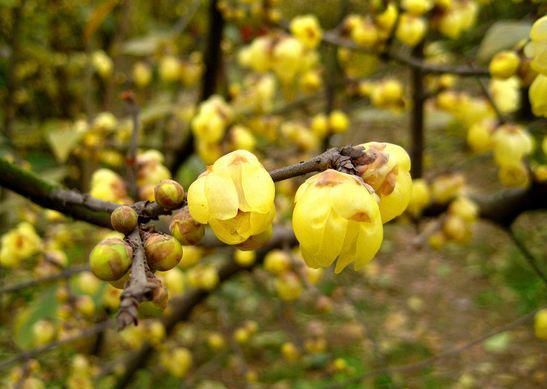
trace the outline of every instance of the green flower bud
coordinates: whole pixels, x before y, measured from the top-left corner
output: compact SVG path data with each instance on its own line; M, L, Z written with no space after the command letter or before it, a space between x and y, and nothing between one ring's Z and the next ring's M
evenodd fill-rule
M120 206L113 211L111 215L111 223L113 228L117 231L127 235L133 231L137 227L138 216L135 210L128 206Z
M133 251L129 244L120 239L114 238L105 239L95 246L91 253L89 258L91 270L98 278L107 281L112 281L120 279L127 271L131 265L132 259Z
M170 232L182 245L196 245L201 240L204 235L204 225L194 220L191 216L187 206L182 211L174 215L170 224Z
M162 180L154 189L154 194L155 200L162 208L170 210L171 209L175 209L181 206L184 200L184 189L180 184L173 180Z
M172 269L178 264L182 257L183 252L182 247L178 241L173 236L157 233L153 233L146 238L144 246L148 264L152 270L166 271Z

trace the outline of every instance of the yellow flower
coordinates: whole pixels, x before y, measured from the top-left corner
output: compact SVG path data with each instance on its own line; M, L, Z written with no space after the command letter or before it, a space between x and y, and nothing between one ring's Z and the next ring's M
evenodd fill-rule
M17 227L3 235L1 239L0 259L0 263L2 266L11 267L16 266L19 262L37 253L42 246L41 238L38 236L33 226L27 222L21 222Z
M430 190L426 181L422 179L417 179L412 181L412 188L411 197L407 209L408 212L414 216L419 216L424 208L430 203L431 199L431 195Z
M306 66L305 61L305 49L301 42L295 38L291 37L286 37L276 44L273 50L272 69L277 76L282 82L287 83L293 80L298 73Z
M382 217L384 223L402 214L408 205L411 197L412 189L412 180L410 174L410 158L403 148L395 144L374 142L371 142L361 145L367 150L375 152L375 159L372 163L358 167L358 170L363 180L373 188L379 197L379 207Z
M534 319L534 330L536 337L540 339L547 340L547 308L543 308L536 313Z
M529 97L531 102L532 108L534 115L539 116L547 117L547 75L539 74L534 80L529 90Z
M321 40L322 35L322 31L319 23L317 19L314 15L303 15L295 18L291 21L290 28L291 33L305 46L309 48L314 48L318 45Z
M381 245L383 234L381 216L375 196L370 193L359 178L330 169L309 178L301 185L295 196L295 205L292 222L293 228L300 245L302 256L307 265L314 268L328 267L338 258L334 272L339 273L349 264L353 262L356 270L363 268L374 256Z
M510 113L516 111L520 106L520 82L519 78L515 76L503 80L494 78L490 82L490 91L494 101L494 103L502 113Z
M423 38L427 30L427 23L422 17L418 17L407 13L403 13L400 17L399 23L396 32L396 38L401 42L406 44L410 46L414 46L418 44Z
M529 154L533 151L534 145L533 139L526 129L521 126L513 124L505 124L496 130L492 137L494 148L494 157L497 164L501 166L519 165L523 157Z
M414 15L421 15L429 11L433 6L433 2L430 0L402 0L401 4L404 9L408 12Z
M531 66L536 71L546 76L547 76L547 15L539 19L534 23L530 32L530 37L531 41L525 48L525 52L527 56L532 58Z
M243 66L248 67L258 72L267 72L270 68L271 60L270 55L271 41L267 36L256 38L249 46L244 47L238 54L238 62Z
M227 125L231 119L232 115L232 110L222 97L214 95L200 105L198 113L192 121L192 129L196 137L201 141L211 143L221 140L224 134Z
M348 129L349 125L349 120L346 114L342 111L338 110L333 110L330 114L328 119L330 128L333 133L340 133L344 132Z
M223 242L233 245L244 242L252 236L261 234L269 228L275 214L274 198L275 194L275 187L273 181L267 171L253 154L244 150L237 150L220 158L189 187L188 194L188 205L191 216L197 221L203 224L209 224L217 237Z
M467 138L467 142L473 151L478 152L484 152L488 151L492 149L492 134L496 127L496 122L491 119L485 119L474 124L468 129Z
M511 77L515 74L519 67L520 63L520 59L518 55L513 51L501 51L494 56L491 61L489 65L489 71L493 77L505 79Z

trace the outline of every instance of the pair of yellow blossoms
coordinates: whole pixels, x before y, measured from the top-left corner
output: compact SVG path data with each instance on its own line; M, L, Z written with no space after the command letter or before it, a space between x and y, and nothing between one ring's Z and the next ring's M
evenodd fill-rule
M352 262L356 270L360 269L372 259L380 247L383 237L383 224L401 214L407 207L411 195L410 160L407 153L401 147L392 144L372 142L362 145L374 158L373 162L357 167L360 177L330 169L312 176L301 185L296 194L292 221L294 232L300 244L302 255L308 266L315 268L330 266L338 258L334 272L339 272ZM188 204L191 215L198 223L209 224L219 240L232 245L243 244L248 240L270 232L275 212L275 186L270 176L254 155L246 151L238 150L221 157L189 187Z

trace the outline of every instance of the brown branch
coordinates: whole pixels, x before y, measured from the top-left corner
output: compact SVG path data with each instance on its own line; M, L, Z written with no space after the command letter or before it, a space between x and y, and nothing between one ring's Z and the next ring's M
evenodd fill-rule
M424 93L424 73L421 67L411 67L411 74L412 108L410 118L411 148L410 152L411 162L411 174L413 178L420 178L423 174L423 162L425 135L424 132L424 104L425 100ZM423 45L419 44L413 51L416 57L423 58Z
M140 227L138 227L127 237L128 243L132 246L134 254L130 272L130 278L121 295L120 300L120 306L117 318L118 324L118 328L122 329L131 324L138 325L138 306L140 302L152 300L154 293L157 288L161 288L161 284L149 269L146 261L146 257L142 240Z
M515 220L519 215L525 212L547 208L547 183L543 182L534 182L527 188L519 188L505 189L489 195L482 195L476 194L469 197L478 205L480 218L484 220L489 221L503 228L508 228ZM423 212L423 216L430 217L434 217L439 215L447 210L449 204L440 204L434 203L427 207Z
M7 293L16 292L27 288L50 283L70 278L73 276L82 272L89 271L89 265L78 265L73 267L63 270L58 273L48 276L24 281L10 285L5 286L0 289L0 295Z
M475 346L480 344L486 340L499 334L514 328L529 321L541 308L539 308L489 332L460 346L457 346L439 353L430 357L417 362L397 366L381 368L369 371L365 373L341 383L339 383L329 386L329 388L343 388L353 383L358 383L366 378L388 373L397 373L408 372L427 367L439 361L440 360L455 356Z
M328 31L323 34L322 42L329 44L344 47L353 50L377 55L382 59L391 59L401 64L414 68L419 69L425 74L452 74L464 77L490 77L489 69L478 68L474 68L467 66L449 66L429 64L422 59L413 56L393 49L386 52L378 52L358 46L350 40L342 37L335 31Z
M199 98L199 102L203 101L207 99L216 92L221 73L222 65L222 50L221 46L225 21L218 7L218 0L209 0L209 28L207 40L207 44L204 54L204 64L205 68L203 76ZM178 170L194 152L194 138L191 130L188 135L179 147L174 153L175 158L170 167L171 172L175 175Z
M0 371L5 369L10 366L19 362L33 358L64 345L95 335L113 326L114 322L113 320L106 320L88 328L84 329L79 333L69 337L55 341L41 347L20 353L10 358L0 361Z
M129 190L129 194L133 199L137 199L137 150L139 141L140 119L140 109L135 100L135 96L131 91L127 91L121 97L126 101L131 118L132 124L132 130L130 142L126 156L127 180Z

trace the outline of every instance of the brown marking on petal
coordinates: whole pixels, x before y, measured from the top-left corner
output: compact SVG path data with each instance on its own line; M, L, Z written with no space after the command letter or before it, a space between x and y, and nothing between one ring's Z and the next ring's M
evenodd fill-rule
M234 157L230 163L230 165L235 165L248 162L248 160L246 157L239 155L238 155Z
M395 166L386 176L385 180L384 181L380 187L378 187L377 192L378 193L383 196L387 196L393 192L396 185L396 181L398 172L398 166Z
M316 183L314 185L317 187L333 187L340 184L344 181L342 177L335 171L330 171L328 170L322 173L321 173L320 177Z
M350 217L350 220L354 221L363 222L371 222L371 219L369 215L365 212L361 212L363 211L356 213Z

